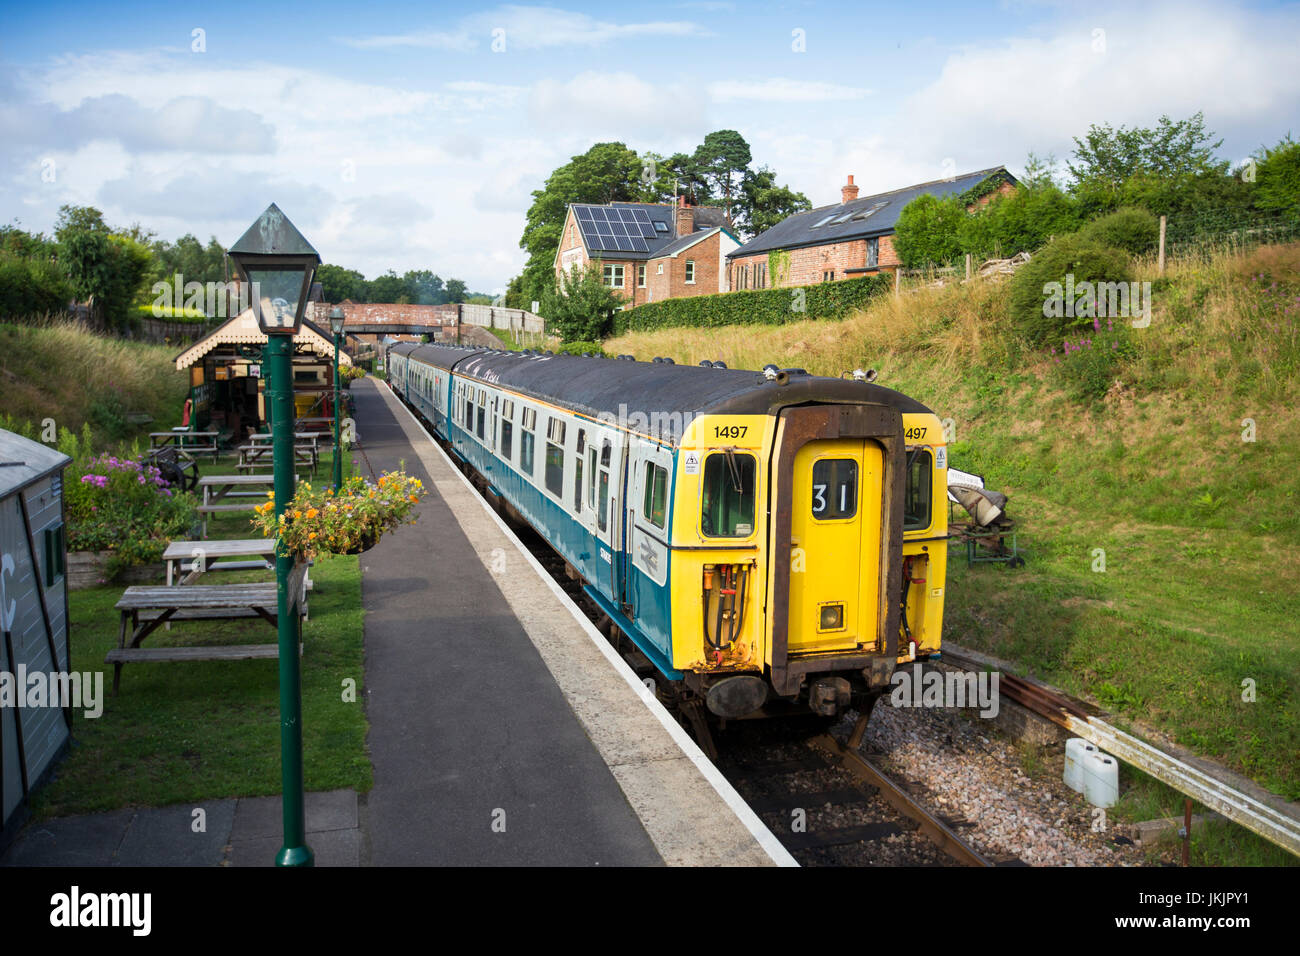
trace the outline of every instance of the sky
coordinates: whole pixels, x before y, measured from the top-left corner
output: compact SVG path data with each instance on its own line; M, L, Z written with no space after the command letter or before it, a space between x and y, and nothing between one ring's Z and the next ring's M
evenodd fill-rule
M620 140L639 153L692 151L712 129L736 129L750 142L755 160L818 205L839 201L839 188L851 173L865 195L1002 164L1019 174L1030 151L1064 160L1092 123L1152 126L1163 113L1179 120L1199 110L1223 142L1219 155L1237 162L1300 127L1300 4L1214 2L799 2L561 3L557 6L371 2L73 3L0 1L0 221L49 234L62 204L96 205L114 227L140 224L168 240L189 233L230 246L269 203L276 202L328 262L375 274L419 268L465 280L473 291L500 293L526 260L519 243L531 194L553 169L598 141Z

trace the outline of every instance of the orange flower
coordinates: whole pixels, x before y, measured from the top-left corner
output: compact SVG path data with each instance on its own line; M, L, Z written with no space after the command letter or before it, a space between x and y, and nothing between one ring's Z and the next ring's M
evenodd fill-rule
M293 516L297 519L299 519L303 517L303 513L300 511L295 511Z
M409 501L413 503L418 502L418 497L413 494L409 496Z
M313 532L309 534L309 540L313 540L317 538L317 532Z
M313 519L317 517L318 511L314 508L310 508L305 515L309 519Z

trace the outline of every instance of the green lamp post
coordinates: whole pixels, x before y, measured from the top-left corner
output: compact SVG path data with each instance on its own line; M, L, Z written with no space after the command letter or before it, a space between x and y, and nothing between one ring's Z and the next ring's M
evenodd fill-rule
M345 323L345 314L341 307L336 305L330 309L329 320L333 336L335 352L334 357L334 382L333 405L334 429L333 475L334 489L336 494L340 491L342 483L342 451L340 441L340 382L339 351Z
M249 284L251 306L267 341L262 354L273 446L274 511L277 517L285 510L295 491L295 415L292 368L293 338L300 328L319 255L275 204L270 205L228 252L243 281ZM314 856L306 842L303 784L300 647L300 620L296 605L301 596L288 591L295 558L277 543L276 556L277 607L284 842L276 857L276 866L313 866Z

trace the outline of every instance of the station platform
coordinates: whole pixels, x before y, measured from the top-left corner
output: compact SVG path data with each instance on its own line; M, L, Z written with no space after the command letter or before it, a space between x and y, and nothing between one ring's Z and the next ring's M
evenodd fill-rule
M794 865L794 861L643 684L490 508L387 386L367 378L353 384L358 441L355 471L366 474L403 467L428 489L415 526L403 526L362 557L366 673L364 689L375 784L360 806L361 865Z

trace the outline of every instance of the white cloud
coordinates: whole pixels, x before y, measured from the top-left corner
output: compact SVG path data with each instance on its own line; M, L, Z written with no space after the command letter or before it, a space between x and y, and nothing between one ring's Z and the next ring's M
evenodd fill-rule
M529 101L529 117L537 127L562 133L586 133L598 140L611 138L638 139L649 137L661 140L676 132L688 132L702 137L703 109L699 97L691 87L682 83L662 83L645 81L630 73L585 71L565 82L542 78L533 87Z
M791 103L796 102L831 102L862 99L872 94L870 89L823 82L807 81L776 77L762 80L725 80L710 84L708 90L710 97L717 102L750 101Z
M424 48L461 52L476 50L480 44L505 43L502 52L576 46L596 46L615 41L642 37L695 36L708 35L699 25L688 21L655 21L636 23L616 23L598 19L587 14L550 8L507 5L494 10L464 18L453 31L414 31L402 34L378 35L354 38L341 38L340 42L362 49L378 49L400 47Z

